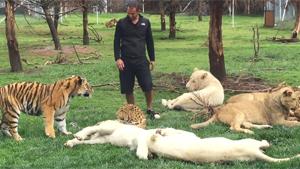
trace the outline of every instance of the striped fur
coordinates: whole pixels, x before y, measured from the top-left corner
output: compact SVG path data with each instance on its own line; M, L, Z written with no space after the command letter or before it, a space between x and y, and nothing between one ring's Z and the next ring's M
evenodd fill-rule
M70 134L66 128L66 112L68 111L70 98L77 95L82 95L88 97L92 94L93 90L87 81L79 76L74 76L58 81L52 84L44 84L36 82L26 82L16 83L10 84L0 88L0 107L2 111L1 128L2 132L9 136L11 136L18 141L23 139L18 133L18 125L20 113L23 112L30 115L35 115L37 116L43 114L44 118L45 127L45 131L46 135L52 138L55 138L54 121L57 123L59 131L65 134Z

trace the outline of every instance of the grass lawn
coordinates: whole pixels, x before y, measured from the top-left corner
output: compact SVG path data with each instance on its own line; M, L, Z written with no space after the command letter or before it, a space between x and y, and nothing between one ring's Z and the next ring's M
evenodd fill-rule
M0 135L0 168L134 168L186 168L220 169L227 168L241 169L248 168L299 168L300 160L296 159L278 164L272 164L259 161L251 162L234 162L226 163L196 164L160 158L148 161L138 160L134 153L126 148L121 148L109 145L81 145L71 149L63 147L63 143L73 137L57 134L57 138L53 140L48 138L44 135L42 117L34 117L22 115L20 119L19 134L26 139L22 142L18 143L9 138ZM23 81L37 81L45 83L51 83L57 80L74 74L86 77L92 85L118 82L118 72L115 66L113 56L113 41L114 29L105 28L104 23L113 17L120 18L125 14L102 14L100 18L100 23L96 25L96 15L89 15L89 22L99 33L104 38L100 44L92 41L89 47L94 49L101 54L100 59L89 60L92 64L42 65L48 60L55 60L56 54L48 55L32 52L38 49L47 49L52 50L53 46L45 20L37 18L28 18L30 25L28 25L22 15L17 16L17 35L21 57L27 60L30 64L23 63L24 73L11 73L8 58L5 34L5 26L3 21L0 25L0 46L0 85ZM286 44L271 42L267 40L276 35L280 37L290 37L291 29L272 29L263 27L263 16L237 16L235 29L231 25L231 17L223 16L223 41L227 74L249 74L263 79L270 84L275 84L285 81L292 86L299 86L300 57L299 43ZM159 15L145 15L151 19L156 51L156 66L153 74L174 72L189 76L194 67L209 70L207 41L209 17L204 17L202 22L198 22L195 16L177 16L178 38L174 40L167 40L168 32L160 32ZM120 94L118 86L95 87L93 97L89 99L75 97L71 102L71 108L67 118L68 129L74 133L84 127L95 124L99 121L115 118L115 112L125 101L124 97ZM215 124L203 129L194 131L199 137L209 137L222 136L232 139L251 138L268 140L273 145L265 152L272 157L286 157L294 155L300 152L300 128L290 128L279 126L265 130L255 130L255 135L250 135L232 132L228 127L222 124ZM163 89L156 89L155 94L154 106L156 111L161 112L161 119L156 121L149 121L148 128L165 127L173 127L193 131L188 127L193 122L189 119L193 114L182 111L170 111L160 105L161 98L174 98L180 94ZM82 36L82 23L81 15L72 14L65 18L63 24L59 25L59 34L63 46L82 45L81 39L77 38ZM260 35L260 46L259 61L252 65L250 61L253 55L252 27L258 24ZM136 102L142 109L146 108L143 94L138 87L135 91ZM76 61L76 56L74 54L67 57ZM80 57L87 57L91 54L80 54ZM205 120L200 118L196 121ZM154 78L154 83L158 80ZM226 93L227 98L230 93Z

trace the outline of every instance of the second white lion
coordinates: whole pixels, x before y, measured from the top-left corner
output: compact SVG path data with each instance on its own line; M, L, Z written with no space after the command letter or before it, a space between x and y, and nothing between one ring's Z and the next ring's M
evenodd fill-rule
M177 109L195 112L200 110L205 106L217 106L223 104L224 98L224 90L219 80L213 76L210 72L204 70L200 70L197 68L195 68L189 80L186 85L186 88L191 92L185 93L174 99L170 100L162 99L162 104L168 108L171 109Z

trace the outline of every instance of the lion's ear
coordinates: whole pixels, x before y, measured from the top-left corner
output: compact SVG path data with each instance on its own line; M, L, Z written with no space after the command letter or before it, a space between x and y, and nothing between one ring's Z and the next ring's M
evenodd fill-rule
M193 72L198 71L199 70L196 66L193 70Z
M201 77L202 80L206 78L208 74L206 71Z
M84 79L79 76L77 78L77 82L79 85L83 85L82 84L84 80Z
M284 91L283 94L285 96L291 96L293 93L293 91L289 89L288 89Z

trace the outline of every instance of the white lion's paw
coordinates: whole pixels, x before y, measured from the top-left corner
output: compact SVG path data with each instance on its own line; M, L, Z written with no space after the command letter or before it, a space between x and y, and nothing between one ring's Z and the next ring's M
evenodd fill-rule
M268 141L266 140L262 140L261 142L263 145L263 147L270 147L270 145Z
M144 160L148 160L148 154L145 155L137 154L138 158Z
M72 133L73 132L65 131L63 132L62 133L62 134L67 135L71 135Z
M65 144L64 142L64 146L71 148L75 145L73 144L72 140L67 141Z
M78 133L77 133L73 135L76 139L80 140L84 140L86 138L85 135Z
M167 106L167 100L166 99L162 99L161 102L163 106Z

